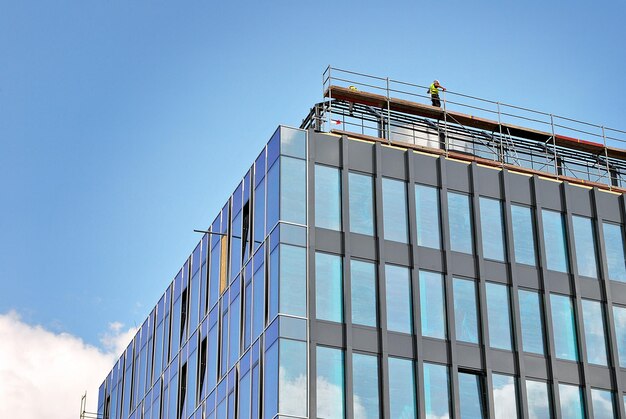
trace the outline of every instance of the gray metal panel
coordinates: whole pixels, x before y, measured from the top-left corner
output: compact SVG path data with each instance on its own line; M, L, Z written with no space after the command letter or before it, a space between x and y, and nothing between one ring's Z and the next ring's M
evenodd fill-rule
M541 207L558 211L562 211L563 205L561 201L561 183L536 177L536 188L537 200L541 202Z
M409 152L403 150L386 146L381 148L382 154L382 176L387 177L405 180L407 171L406 166L406 159L405 155Z
M373 261L377 260L377 240L373 237L354 233L350 233L349 241L350 241L351 252L352 256L363 259L373 260Z
M485 259L483 269L483 276L486 280L507 283L509 283L509 276L507 264L488 260Z
M416 355L413 350L413 337L410 335L388 331L388 352L390 356L394 356L408 358L412 358Z
M582 298L592 299L596 300L600 300L602 298L601 294L600 283L599 281L595 279L585 278L581 278L579 285L579 291Z
M315 135L315 160L316 162L338 167L341 166L341 146L339 137L326 135Z
M621 283L613 281L610 281L610 289L613 303L614 302L622 305L626 305L626 283Z
M559 381L571 384L582 385L582 380L578 363L556 359L555 364L555 378Z
M448 159L446 159L446 177L448 190L449 189L457 191L468 192L470 188L470 169L471 165L464 163Z
M524 354L524 359L525 373L528 378L532 378L545 380L549 380L548 367L548 363L546 358L529 354Z
M315 249L319 251L329 252L331 253L342 254L344 250L343 241L343 233L336 231L325 229L319 228L315 228L316 232L316 245Z
M446 341L427 338L422 338L423 352L423 358L425 362L430 362L446 364L450 363L450 358L448 346Z
M419 265L420 269L429 270L439 272L445 272L444 265L445 254L440 250L430 248L422 247L418 247L419 259Z
M508 193L512 202L530 205L532 204L532 196L531 181L532 177L508 172L509 182L509 188Z
M375 171L374 144L361 141L350 140L348 143L348 149L349 155L347 160L349 169L367 173L372 175Z
M495 349L490 349L489 353L491 368L495 371L508 374L516 374L516 369L515 360L514 356L512 352L499 350Z
M620 206L620 201L621 195L615 193L611 193L603 191L599 191L596 195L596 202L598 215L604 220L618 223L622 223L622 216Z
M580 215L588 217L592 217L591 201L590 197L591 193L591 189L579 187L571 186L568 191L569 194L568 199L568 206L570 207L573 214Z
M611 371L609 368L590 364L588 368L588 380L591 386L596 387L608 389L612 389L612 382Z
M518 284L519 286L534 289L540 289L540 279L539 275L540 273L536 267L528 266L529 265L516 264L516 272Z
M455 252L450 252L450 256L451 266L450 268L453 275L458 275L472 278L476 278L475 260L473 256L461 253Z
M420 153L411 153L413 165L415 172L416 182L428 185L437 186L439 185L439 169L438 158Z
M352 342L354 350L364 351L377 353L380 352L380 348L378 336L378 330L371 328L358 326L354 325L352 331Z
M344 346L344 327L342 324L318 320L312 320L311 323L315 323L316 336L315 337L314 342L324 345L339 347Z
M480 347L476 345L472 345L460 343L457 342L456 351L458 357L458 361L459 367L462 367L476 369L483 369L484 367L483 359Z
M573 292L569 275L559 272L551 271L547 271L544 280L545 287L546 291L568 295L573 295Z
M502 195L500 175L502 170L497 170L480 166L476 166L478 189L477 193L481 196L483 196L500 199Z
M405 244L391 241L384 241L385 252L386 256L386 262L399 265L406 266L411 266L411 250L410 246Z

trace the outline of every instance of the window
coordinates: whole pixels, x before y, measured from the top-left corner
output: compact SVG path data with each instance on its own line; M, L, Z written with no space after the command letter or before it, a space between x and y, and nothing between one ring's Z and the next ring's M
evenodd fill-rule
M319 346L316 351L317 375L316 381L317 385L317 418L344 418L344 355L342 350ZM298 403L301 401L293 400ZM304 416L307 416L305 411Z
M373 180L371 176L354 173L349 173L349 201L350 231L356 233L367 235L374 235L374 213Z
M279 396L277 398L279 374L279 363L278 359L279 353L279 342L274 342L269 348L265 350L264 381L264 401L263 405L264 409L264 417L269 418L273 418L278 411Z
M602 306L600 302L582 299L582 309L584 330L586 347L587 359L589 363L607 366L607 352L605 332L605 325Z
M456 339L460 341L478 344L478 322L476 298L476 287L474 281L457 278L454 278L453 282L454 304L455 329L456 333Z
M443 418L450 417L450 402L448 378L448 370L446 366L437 364L423 363L424 375L424 393L426 418Z
M280 158L280 219L286 221L301 224L306 224L306 161L284 156Z
M355 419L372 419L380 417L379 397L378 388L378 358L375 356L371 356L357 353L353 353L352 359L353 373L353 413Z
M503 223L501 202L495 199L480 197L479 200L482 238L482 245L484 258L493 260L504 261L504 246Z
M416 214L418 238L418 245L437 249L441 249L440 224L439 195L439 190L435 187L421 185L415 185L415 194Z
M265 304L265 270L262 263L260 266L255 266L255 272L253 276L253 326L252 341L254 342L261 334L265 326L265 310L264 312Z
M626 282L626 261L624 255L624 244L622 230L621 226L605 222L603 225L603 230L606 256L607 260L609 279L622 282Z
M517 390L516 387L515 378L511 376L497 374L493 373L492 378L494 406L494 417L497 419L509 419L518 418Z
M446 326L445 303L443 276L438 273L423 271L419 271L420 295L420 307L422 335L435 338L446 339Z
M352 323L363 325L377 327L377 316L376 312L377 304L376 291L377 287L376 274L376 265L372 263L352 259L350 262L351 274Z
M548 383L530 380L526 380L527 403L529 419L534 419L551 418L551 406L548 387Z
M542 315L541 308L541 296L536 292L519 289L518 292L522 338L523 351L543 355L545 346L544 344Z
M610 419L617 418L617 415L615 413L613 399L613 395L611 391L596 389L591 389L592 408L593 412L594 418L601 419Z
M280 339L279 364L279 413L284 414L298 416L307 416L307 348L305 342L286 339Z
M596 247L594 230L592 220L589 218L578 216L572 216L576 253L576 257L578 273L579 275L593 278L597 278L598 276L596 257Z
M316 227L318 227L340 231L342 226L341 219L341 178L339 169L331 167L319 165L315 165L315 209Z
M532 217L532 208L516 205L511 205L511 210L513 237L514 242L515 258L516 262L533 266L536 265L534 231L534 225Z
M280 312L300 316L306 316L306 249L304 248L283 244L279 244L280 256L279 270L280 274L280 286L279 290Z
M485 406L483 395L483 380L479 375L459 372L458 376L459 386L459 396L461 419L469 419L482 418L486 417Z
M558 389L559 387L560 409L562 418L575 419L585 419L582 390L577 386L564 384L559 384Z
M343 296L342 289L343 285L342 270L342 261L340 256L333 255L322 253L316 253L316 315L317 319L338 322L343 322Z
M574 361L578 361L577 340L575 329L575 321L572 303L570 298L565 296L555 294L551 294L550 297L552 312L552 318L554 338L556 356L562 359Z
M254 234L254 249L258 248L265 238L265 182L263 178L255 188L254 197L254 218L253 222Z
M613 306L613 314L615 325L615 332L617 344L619 355L619 363L621 367L626 367L626 307Z
M233 301L230 306L230 319L229 324L230 328L229 339L230 340L229 347L229 364L228 362L229 369L236 364L239 357L240 343L240 296L238 295ZM238 287L238 281L236 283Z
M512 345L511 340L511 329L508 286L492 283L486 283L486 293L488 317L488 322L490 345L493 348L511 350Z
M412 419L416 419L416 409L415 386L413 367L413 362L410 360L390 357L388 358L389 382L389 392L390 414L390 418Z
M384 234L385 239L404 243L408 243L408 227L406 187L405 182L386 178L382 178L383 200L383 212Z
M548 210L542 210L544 240L547 263L547 268L551 270L568 273L568 261L565 229L562 213Z
M448 207L449 225L451 250L459 252L473 254L472 237L471 206L469 196L463 194L448 192Z
M385 265L386 289L387 325L388 330L393 331L407 333L412 333L411 293L410 278L409 268L391 265Z

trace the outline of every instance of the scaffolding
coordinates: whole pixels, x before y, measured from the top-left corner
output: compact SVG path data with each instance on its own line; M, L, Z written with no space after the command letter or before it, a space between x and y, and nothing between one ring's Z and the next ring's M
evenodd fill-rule
M328 66L322 75L323 101L315 105L302 123L301 128L362 137L390 143L403 143L447 156L467 158L492 164L516 167L582 183L595 184L613 189L626 187L626 131L616 129L451 91L442 91L441 108L421 103L431 101L426 86L335 68Z

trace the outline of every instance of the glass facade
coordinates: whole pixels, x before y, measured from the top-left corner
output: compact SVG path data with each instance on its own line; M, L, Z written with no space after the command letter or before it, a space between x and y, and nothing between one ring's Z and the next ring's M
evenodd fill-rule
M562 184L508 173L510 183L501 182L501 171L384 146L382 159L375 154L381 150L360 140L336 154L336 145L350 139L331 136L316 144L316 156L307 156L307 140L324 134L280 127L199 241L100 388L98 411L102 419L343 418L477 418L554 417L622 417L625 387L612 381L626 366L626 268L621 213L609 205L622 203L616 194L557 193ZM436 161L453 176L424 177L424 168ZM560 208L566 209L595 208L592 219L541 207ZM492 185L497 181L504 192L495 198ZM386 159L389 153L405 153L402 159ZM579 382L576 378L581 370L590 373ZM471 183L478 170L481 182ZM528 369L514 375L517 365ZM503 223L509 213L512 223Z

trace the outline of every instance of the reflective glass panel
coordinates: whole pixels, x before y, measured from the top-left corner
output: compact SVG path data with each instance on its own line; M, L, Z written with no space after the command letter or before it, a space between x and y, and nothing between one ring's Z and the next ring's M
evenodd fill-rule
M254 220L253 224L254 228L254 234L255 250L262 243L265 238L265 184L264 180L256 186L254 197Z
M582 302L583 320L587 358L589 363L607 366L607 356L605 330L605 326L603 312L601 303L595 301L583 299Z
M476 288L474 280L467 280L458 278L454 278L453 282L454 302L455 329L456 333L456 339L460 341L472 343L478 343L478 322L476 298Z
M333 255L322 253L316 253L316 315L317 319L338 322L343 322L343 295L342 290L343 286L342 269L342 261L340 256Z
M378 357L361 354L357 353L353 353L352 361L353 369L353 410L355 419L371 419L378 418L380 415L378 384Z
M373 177L355 173L349 173L349 181L350 231L361 234L370 235L374 235L374 200L373 193L374 189L373 182Z
M250 419L250 401L250 374L246 373L240 380L239 395L239 417L242 419Z
M592 402L592 406L593 414L595 419L613 419L618 418L614 410L613 395L611 391L596 389L591 389Z
M559 387L560 409L562 418L573 419L585 419L582 390L577 386L564 384L559 384L558 389Z
M280 246L280 262L279 266L280 276L280 286L279 290L280 298L280 312L300 316L306 316L306 250L305 248L282 244Z
M547 269L568 273L568 260L565 229L562 213L548 210L542 210L543 227L543 231L546 255L547 265Z
M284 339L280 339L279 364L279 413L297 416L307 416L307 349L306 342Z
M352 259L350 263L351 278L352 318L352 323L375 327L377 326L377 316L376 312L377 306L376 291L377 287L376 274L376 264Z
M316 351L317 375L316 381L317 385L317 418L344 418L344 355L342 350L319 346Z
M409 268L391 265L385 265L387 321L387 327L390 331L394 331L408 333L412 333L411 295L410 278Z
M415 381L414 380L413 364L412 360L388 357L389 383L389 392L390 414L391 418L406 419L417 419L416 412Z
M523 351L544 355L544 350L543 325L541 310L541 296L536 292L520 289L518 291L522 337Z
M459 396L461 419L481 419L486 417L484 405L482 383L482 378L476 374L460 373L458 375L459 387Z
M306 224L306 161L287 157L280 157L280 192L281 196L280 203L280 219L286 221L302 224Z
M534 266L536 263L534 234L534 225L532 217L532 208L515 205L511 205L512 226L515 252L515 259L517 263L525 264Z
M497 374L493 373L492 378L494 406L494 417L497 419L509 419L518 418L518 413L517 392L515 378L511 376Z
M386 178L382 178L383 198L383 209L384 237L385 239L404 243L408 243L408 229L407 206L407 199L405 182Z
M619 355L619 363L621 367L626 367L626 307L613 306L613 314L615 325L615 332L617 344Z
M450 418L450 413L449 409L450 403L448 376L448 370L446 366L437 364L423 363L424 377L424 396L426 419L435 419Z
M491 347L500 349L511 350L511 329L508 286L492 283L486 283L486 291L488 318L489 336Z
M469 195L448 192L448 212L451 250L471 254L473 253L472 238L472 233L471 210Z
M502 209L501 202L495 199L480 197L479 200L481 222L482 244L484 258L493 260L504 261L504 239L503 228Z
M321 165L315 165L315 225L318 227L341 231L341 178L339 169Z
M596 250L594 229L591 218L576 216L572 216L576 253L576 257L578 272L579 275L588 277L597 278Z
M279 217L279 189L280 181L279 177L280 171L280 161L278 161L269 168L266 179L266 225L265 234L269 234L278 221Z
M577 340L575 329L575 319L571 299L565 296L554 294L550 295L553 328L555 349L556 355L559 358L574 361L578 361Z
M551 407L548 386L546 382L542 382L529 380L526 380L527 403L529 419L548 419L552 417L551 412Z
M278 364L279 348L278 342L274 342L265 352L264 381L263 386L264 384L264 417L269 418L273 418L278 411L278 398L276 395L278 392L279 366Z
M441 274L427 271L419 271L420 295L420 308L422 335L435 338L446 339L445 297L444 294L443 277Z
M418 245L437 249L441 249L440 224L439 197L439 188L422 185L415 185L415 194L416 214L418 238Z
M622 282L626 282L626 262L624 254L624 244L621 225L607 223L603 223L603 231L608 270L609 279Z

